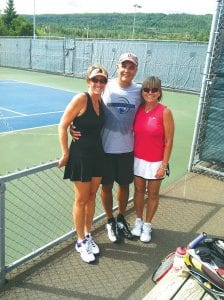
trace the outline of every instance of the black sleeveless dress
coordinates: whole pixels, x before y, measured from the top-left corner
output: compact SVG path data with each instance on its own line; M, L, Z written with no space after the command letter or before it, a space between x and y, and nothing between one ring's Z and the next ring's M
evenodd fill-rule
M103 110L102 103L100 103L99 112L100 112L99 117L96 113L93 107L91 99L89 94L85 93L87 97L87 106L86 110L84 114L74 119L73 122L76 128L76 130L81 132L81 136L79 140L73 141L71 143L69 153L69 159L67 165L65 166L64 179L69 179L72 181L79 181L86 182L91 181L91 177L99 177L103 176L104 172L104 153L102 145L101 134L101 130L103 126L104 122L104 114Z

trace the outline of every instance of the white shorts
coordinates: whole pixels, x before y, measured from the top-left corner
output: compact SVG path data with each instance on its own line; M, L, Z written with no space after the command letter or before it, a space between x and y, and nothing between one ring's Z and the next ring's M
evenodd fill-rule
M155 176L157 171L160 167L162 163L162 161L154 162L150 162L134 157L134 174L135 176L139 176L145 179L157 179Z

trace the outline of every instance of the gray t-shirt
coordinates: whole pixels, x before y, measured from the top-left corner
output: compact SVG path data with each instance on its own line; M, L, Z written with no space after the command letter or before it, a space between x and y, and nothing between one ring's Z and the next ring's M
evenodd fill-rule
M105 115L105 122L104 126L102 130L102 141L105 153L111 153L115 154L120 153L125 153L132 152L134 144L133 135L133 123L135 116L137 110L140 104L141 100L141 86L133 82L129 87L125 88L120 87L117 82L117 79L112 79L114 80L109 81L103 94L103 99Z

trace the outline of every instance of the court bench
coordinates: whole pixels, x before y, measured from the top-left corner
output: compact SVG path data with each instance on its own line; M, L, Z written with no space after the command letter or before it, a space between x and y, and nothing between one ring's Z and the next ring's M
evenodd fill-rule
M171 269L153 288L143 299L144 300L186 300L213 300L214 298L207 293L187 272L183 272L181 275L178 275Z

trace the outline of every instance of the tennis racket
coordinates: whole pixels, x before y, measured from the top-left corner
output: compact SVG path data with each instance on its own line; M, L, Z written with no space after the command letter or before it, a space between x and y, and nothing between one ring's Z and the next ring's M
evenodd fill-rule
M153 274L152 275L152 280L154 283L158 283L168 272L171 268L172 268L175 254L175 251L169 253L160 263L156 268ZM206 238L207 234L203 232L192 241L188 244L188 248L193 248L198 244L204 239Z
M171 268L172 268L175 254L175 250L174 252L169 253L160 263L156 268L153 274L152 275L152 280L154 283L158 283L168 272Z

